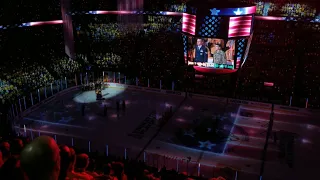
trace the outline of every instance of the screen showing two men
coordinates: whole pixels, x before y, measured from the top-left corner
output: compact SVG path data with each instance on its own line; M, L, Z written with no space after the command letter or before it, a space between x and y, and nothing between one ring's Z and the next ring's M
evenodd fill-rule
M204 67L211 68L234 69L235 61L235 40L228 40L226 41L222 39L210 38L203 38L189 37L188 42L188 65L191 65Z

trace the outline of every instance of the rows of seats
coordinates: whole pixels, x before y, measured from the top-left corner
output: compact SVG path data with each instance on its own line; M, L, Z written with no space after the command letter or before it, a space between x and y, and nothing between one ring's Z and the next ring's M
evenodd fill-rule
M304 1L305 2L293 1L289 1L284 0L282 1L270 0L266 1L256 0L245 0L245 2L253 3L256 4L257 8L257 13L258 15L269 16L279 16L300 17L304 18L309 17L316 17L317 13L316 7L312 3Z
M172 81L175 81L175 89L184 90L183 47L182 38L180 32L170 31L166 28L155 31L144 27L117 25L113 23L108 25L104 24L91 24L89 30L96 33L97 29L107 29L115 38L106 43L76 40L76 48L78 53L74 62L62 56L64 49L63 29L61 25L21 28L10 31L1 32L5 42L14 41L19 43L1 47L1 51L7 61L1 61L2 72L1 79L5 80L20 89L27 90L25 87L36 89L57 79L74 76L74 73L84 72L88 66L95 67L95 71L100 74L102 70L112 68L134 78L138 77L145 85L149 78L151 87L159 88L159 80L162 80L163 88L171 89ZM319 87L317 66L319 53L319 38L316 33L319 29L319 25L299 22L269 21L255 21L253 39L248 58L241 71L236 86L234 83L236 78L223 76L217 77L207 77L193 83L195 92L214 95L231 97L235 95L240 98L271 101L288 105L292 95L296 106L304 107L307 99L310 107L319 107L317 90ZM262 86L265 81L274 83L273 87ZM155 23L150 22L147 27L151 27ZM230 89L235 89L236 93L231 92ZM15 53L5 53L11 50ZM304 36L309 33L313 36ZM22 38L26 41L18 41ZM41 77L35 81L35 77ZM89 36L93 34L88 32Z
M318 103L316 102L317 96L316 92L319 87L318 76L319 78L319 72L315 70L318 64L319 52L319 37L315 35L317 30L317 24L307 25L303 23L276 21L256 21L254 36L248 58L240 74L240 85L238 90L240 95L245 98L249 98L253 96L257 99L279 100L275 102L285 104L289 104L291 95L295 101L297 106L304 107L307 97L309 100L309 107L317 107ZM274 87L267 87L263 86L263 82L274 82ZM306 34L315 34L312 36L306 36Z
M265 21L257 21L255 24L255 30L248 58L241 72L239 85L239 90L240 96L247 98L253 97L259 99L270 98L274 100L277 99L281 100L281 103L285 103L289 96L293 95L296 69L298 61L295 52L294 46L295 42L293 33L285 33L291 28L288 24L278 21L273 22ZM274 87L267 89L263 86L264 82L274 82Z
M18 0L13 0L9 2L1 4L0 9L1 10L0 19L1 25L9 25L20 24L28 22L45 21L56 20L61 19L62 15L61 14L61 1L50 2L46 2L39 0L26 0L22 2Z
M113 10L117 9L117 1L96 1L80 0L78 1L71 1L71 10L73 11L77 11L81 12L82 11L86 12L96 10Z
M320 96L319 97L320 81L319 67L320 61L319 63L320 51L320 38L319 34L320 26L317 24L309 24L304 26L305 31L302 33L306 35L300 38L301 46L300 48L303 52L302 56L303 62L301 63L302 73L301 87L303 87L302 93L304 97L308 98L308 106L312 108L320 108L319 100Z
M157 180L161 179L168 180L176 179L174 180L191 180L193 179L204 180L208 178L196 177L188 177L185 172L180 174L173 170L167 170L165 166L161 169L148 166L141 161L131 160L125 160L122 158L102 155L97 152L89 153L75 147L71 147L64 145L57 145L53 138L46 136L40 136L32 141L28 138L23 137L7 138L1 138L0 145L0 178L4 180L9 180L13 179L18 180L37 179L46 180L44 179L61 180L91 180L95 179L100 180ZM223 176L216 178L209 178L212 180L224 180Z

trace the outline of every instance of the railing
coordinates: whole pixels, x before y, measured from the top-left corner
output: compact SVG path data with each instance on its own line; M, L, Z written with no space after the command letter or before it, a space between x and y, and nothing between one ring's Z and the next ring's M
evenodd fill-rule
M235 170L229 171L225 170L220 167L215 167L201 164L195 161L190 161L185 158L173 157L169 157L162 155L151 153L145 150L138 160L142 161L146 163L146 165L158 168L159 170L163 167L166 167L167 170L173 169L180 173L184 172L191 176L214 177L222 176L228 179L248 180L253 179L257 180L259 176L240 172ZM70 137L67 135L59 135L31 129L27 128L26 129L22 128L16 127L17 132L20 132L20 135L29 137L32 139L36 138L36 137L45 135L53 137L57 143L67 145L78 149L83 152L87 152L92 153L96 152L103 153L107 156L114 157L114 156L121 157L126 160L130 160L134 159L141 149L135 149L122 147L113 145L111 146L97 142L97 140L89 140L78 137Z
M40 88L35 91L25 94L25 96L21 97L20 97L11 105L11 109L10 114L11 112L12 117L18 118L23 115L23 113L29 109L31 109L38 106L42 103L51 98L58 93L64 90L75 86L74 81L71 81L66 79L64 80L56 81L53 83L51 83L44 87Z
M65 78L48 85L35 91L30 93L30 95L18 99L12 106L11 112L18 122L19 119L38 108L43 104L48 103L52 100L54 100L56 95L62 94L70 92L69 90L76 89L78 83L86 84L89 82L93 82L94 79L90 79L89 75L86 74L85 76L75 76L75 78L69 79ZM220 167L213 167L209 165L200 164L195 161L190 161L187 159L182 159L178 157L169 157L148 152L148 150L145 150L139 160L143 160L147 165L159 168L165 166L169 169L174 169L180 172L187 172L189 175L210 177L215 176L226 176L239 179L258 179L258 176L235 171L231 174L220 170ZM82 137L72 137L66 133L65 135L59 134L54 134L43 131L39 131L32 128L32 125L22 124L24 126L15 126L16 132L32 138L42 135L49 135L56 139L59 144L64 144L72 146L75 146L86 149L86 151L92 152L97 151L106 153L106 155L112 154L113 155L133 159L142 149L136 149L112 146L106 145L95 141L83 139ZM149 80L129 79L122 75L114 73L111 77L108 82L114 82L122 84L137 86L140 85L144 85L144 87L152 87L152 86ZM252 102L233 99L224 98L227 103L243 104L257 106L264 108L269 108L266 103ZM165 89L160 80L157 89ZM222 98L212 96L210 99L221 101ZM208 98L203 95L198 95L194 94L195 96ZM174 90L174 83L169 89ZM104 72L102 77L106 76L110 77L110 75L105 75ZM78 77L82 77L81 81Z
M88 73L77 75L73 78L68 79L66 78L61 79L47 85L47 86L40 88L35 91L29 93L24 96L19 98L12 104L10 112L13 117L20 118L21 114L30 108L35 109L39 106L40 103L46 103L46 99L47 100L61 91L77 85L86 84L90 82L94 82L99 78L104 80L104 81L136 86L140 86L165 90L170 90L174 91L178 89L179 84L174 82L163 82L160 80L156 81L152 81L148 79L128 78L122 74L118 73L110 72L102 72L98 78L92 74ZM318 111L310 109L290 107L291 106L285 107L277 104L276 109L289 110L289 108L293 109L297 109L296 113L297 112L317 113ZM240 103L237 104L243 104L240 102L245 102L255 106L266 108L267 103L263 103L259 102L243 100L238 100ZM201 97L199 96L207 97L211 99L229 99L227 98L201 95L199 94L196 96ZM267 104L270 106L272 104Z
M149 87L157 88L165 90L165 89L170 90L175 90L174 82L170 82L169 85L164 83L160 80L157 82L152 82L148 79L142 80L137 79L139 78L128 78L122 74L118 73L110 72L102 72L101 75L95 78L94 74L86 73L77 75L73 78L68 79L66 78L60 79L34 91L27 93L23 96L18 98L15 102L12 103L10 112L12 117L19 118L21 117L22 113L31 108L36 109L35 107L39 106L40 104L44 103L55 95L64 90L80 85L88 84L90 82L95 82L98 78L102 79L106 82L112 82L122 84ZM165 88L169 86L169 88Z

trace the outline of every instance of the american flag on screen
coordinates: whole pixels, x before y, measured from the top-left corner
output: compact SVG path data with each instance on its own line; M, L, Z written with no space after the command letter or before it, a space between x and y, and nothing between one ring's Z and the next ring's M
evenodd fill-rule
M229 25L228 36L229 38L233 37L246 36L250 36L251 29L252 23L252 16L239 16L237 17L230 17Z
M188 33L192 35L195 35L196 23L196 17L195 15L191 15L186 13L183 13L183 18L182 31Z

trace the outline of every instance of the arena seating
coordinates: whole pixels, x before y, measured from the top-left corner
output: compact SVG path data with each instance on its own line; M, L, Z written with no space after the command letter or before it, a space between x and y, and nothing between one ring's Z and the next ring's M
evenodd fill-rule
M319 85L317 72L314 70L318 62L314 60L316 56L319 57L317 52L319 47L319 37L315 36L307 37L306 34L315 34L312 32L316 31L317 24L312 24L302 27L304 23L300 22L266 21L256 21L255 26L256 31L255 32L248 59L241 72L240 81L243 87L240 86L240 96L248 97L248 95L255 96L257 100L260 99L279 100L274 102L285 104L289 104L290 95L296 100L295 106L304 107L306 102L307 97L309 100L309 107L318 107L318 106L315 100L317 95L313 92L309 92L318 89ZM275 87L264 87L262 82L273 82Z
M90 44L89 52L78 52L76 60L70 60L64 56L63 30L61 25L54 25L20 28L9 31L0 31L0 52L2 60L0 64L1 100L13 103L16 97L22 97L44 86L48 86L52 83L59 85L59 81L64 78L73 79L75 74L85 71L88 66L93 66L96 75L111 68L127 75L128 80L138 78L140 85L146 86L149 78L150 87L159 88L159 80L162 80L162 89L170 89L172 80L176 82L175 86L177 90L184 90L186 86L184 75L182 41L180 32L168 32L169 23L162 26L150 24L143 32L147 31L151 33L145 33L137 32L137 27L121 28L116 24L100 25L105 31L109 31L115 40L104 46ZM232 91L235 86L233 77L228 75L220 76L211 76L191 82L193 88L187 88L192 92L210 95L231 97L283 104L288 105L291 95L293 99L293 106L304 107L308 98L308 108L320 108L320 73L319 69L320 47L319 24L313 23L277 21L255 21L254 34L250 52L247 60L237 77L238 81L236 92ZM155 168L138 161L130 160L102 155L103 153L90 153L73 147L78 154L86 153L91 157L86 173L92 177L104 179L150 179L187 179L187 175L168 170ZM24 144L28 144L30 140L20 137L3 138L0 147L0 179L23 179L24 176L19 166L18 159L21 148L19 138L23 140ZM61 19L60 4L55 2L55 5L39 5L31 9L41 9L41 11L29 11L31 4L25 4L14 11L26 13L17 15L21 19L0 18L5 23L16 23L45 20ZM282 9L283 15L305 17L315 17L314 9L304 5L286 4ZM105 9L107 4L91 4L83 2L73 6L73 8L82 10ZM275 5L271 3L267 15L280 15ZM258 13L263 14L264 4L260 3L258 7ZM274 87L264 87L263 82L274 82ZM11 143L11 156L7 148L6 140ZM46 14L43 19L33 14ZM124 30L126 37L119 37ZM114 50L112 54L104 50ZM177 11L181 11L181 7L176 7ZM91 25L93 30L98 25ZM100 35L104 31L97 31ZM201 177L192 177L197 180ZM28 107L31 102L27 101ZM35 95L35 99L39 98Z
M179 32L164 32L160 30L161 34L154 32L146 34L134 33L136 28L132 30L126 28L127 34L126 38L117 38L105 46L91 45L90 52L78 53L76 61L69 61L66 57L62 56L64 49L62 44L49 38L48 40L42 40L49 35L56 32L62 36L60 27L52 26L52 28L46 27L41 31L42 27L24 29L16 32L23 33L24 38L29 38L31 42L24 42L16 46L18 53L3 56L10 61L2 62L2 79L20 88L24 85L37 89L53 80L62 77L72 77L89 65L95 67L96 72L114 68L133 78L138 77L141 83L146 85L149 78L151 87L158 87L160 78L164 86L170 87L174 79L176 87L183 91L184 77L184 72L182 56L183 52L182 46L172 46L172 44L183 44ZM293 99L293 105L304 108L307 97L309 102L309 107L319 107L317 92L319 85L317 66L319 54L319 37L315 35L319 27L315 24L305 24L301 22L267 21L256 21L254 34L250 52L247 60L239 75L236 93L232 93L229 89L235 89L233 77L222 76L216 77L209 77L194 83L194 92L231 97L235 95L239 98L252 99L259 101L271 101L276 103L288 105L291 95ZM33 83L24 74L42 75L40 79ZM274 87L264 87L263 82L274 82ZM114 29L110 32L116 32L118 26L107 26ZM35 47L28 43L39 42ZM314 34L313 36L307 37L303 34ZM52 50L48 50L48 44L52 45ZM26 54L25 51L34 52ZM38 60L35 65L34 58ZM11 38L16 33L12 32ZM5 47L3 52L9 49ZM15 39L23 36L19 35Z
M121 157L107 156L97 152L89 153L83 150L63 145L58 146L54 141L54 139L48 136L41 136L32 141L27 137L19 137L1 138L0 143L0 175L1 179L8 180L14 179L19 180L25 180L33 178L46 179L51 176L52 177L59 176L59 180L70 179L86 179L91 180L95 179L100 180L129 180L133 179L140 180L146 179L151 180L155 180L162 179L169 180L173 179L178 180L190 180L194 179L201 180L205 180L209 178L195 177L188 177L185 172L180 174L173 170L166 169L166 167L158 168L148 166L141 161L137 161L132 159L126 160ZM44 158L44 154L48 157L54 157L54 155L60 155L59 161L60 163L54 165L55 167L60 165L59 172L52 166L46 166L54 160L49 158ZM210 180L224 180L226 179L220 176L216 178L210 178ZM38 171L40 169L45 173Z

